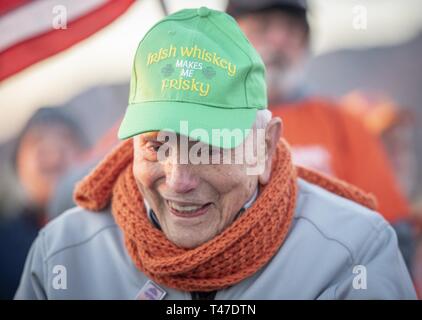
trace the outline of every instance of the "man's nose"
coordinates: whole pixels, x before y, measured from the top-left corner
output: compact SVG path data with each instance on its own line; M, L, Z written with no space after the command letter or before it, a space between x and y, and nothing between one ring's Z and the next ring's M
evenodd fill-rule
M175 192L180 193L186 193L195 189L198 185L199 181L198 177L194 174L193 169L191 164L186 164L174 163L169 165L166 175L166 183L169 188Z

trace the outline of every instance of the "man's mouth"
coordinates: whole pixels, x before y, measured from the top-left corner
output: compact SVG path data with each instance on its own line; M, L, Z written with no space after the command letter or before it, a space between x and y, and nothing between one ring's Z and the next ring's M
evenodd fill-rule
M197 217L202 215L206 213L211 205L211 203L206 203L202 205L200 204L185 203L166 200L170 212L175 215L180 217L189 218Z

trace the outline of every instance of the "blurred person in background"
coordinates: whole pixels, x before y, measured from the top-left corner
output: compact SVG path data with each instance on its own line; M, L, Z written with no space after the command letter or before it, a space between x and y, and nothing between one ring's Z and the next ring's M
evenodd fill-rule
M101 85L93 87L83 91L64 104L63 107L81 126L86 134L90 143L90 148L86 151L77 164L60 177L54 192L49 202L48 207L49 220L54 218L63 212L75 206L72 195L76 183L89 173L92 168L97 164L100 159L118 143L117 132L120 122L123 117L127 101L127 97L129 90L129 82L125 82L109 85ZM96 122L92 122L95 117ZM101 117L97 116L101 113Z
M26 203L19 211L12 214L3 214L0 218L0 259L1 263L0 278L0 299L11 299L18 285L20 275L22 271L26 255L32 242L38 234L38 230L47 222L47 206L55 188L58 180L63 173L75 163L86 147L87 143L85 138L76 122L60 109L56 108L40 108L29 120L18 137L13 158L15 171L17 179L24 192Z
M237 21L244 32L262 57L267 69L267 83L269 104L274 116L279 116L284 122L284 135L292 147L293 159L295 163L312 168L329 175L335 176L374 194L378 200L378 209L395 228L399 238L400 245L402 249L411 247L412 235L408 224L409 206L407 201L400 189L390 163L380 141L368 130L360 119L340 108L338 104L326 98L311 96L310 91L306 88L304 68L308 58L311 32L307 19L308 6L306 0L229 0L227 10ZM412 253L404 255L409 267Z
M414 111L396 104L391 98L381 95L373 94L369 95L358 91L353 91L342 97L341 100L342 107L355 114L362 119L368 128L383 141L392 166L397 175L401 188L407 195L411 195L413 190L416 188L418 173L418 158L413 146L417 143L417 138L415 131L418 122L417 115ZM403 245L401 248L404 256L413 256L411 270L416 288L421 297L422 290L422 217L418 208L417 200L413 199L410 210L411 225L403 223L395 226L398 234L405 235L410 233L414 235L416 240L408 243L407 247ZM408 230L411 226L412 230Z
M77 183L85 177L98 163L104 156L118 144L117 134L121 119L119 119L94 145L94 146L85 153L82 161L78 162L78 164L66 172L59 180L48 205L48 218L49 220L53 219L62 213L76 205L73 198L73 191Z

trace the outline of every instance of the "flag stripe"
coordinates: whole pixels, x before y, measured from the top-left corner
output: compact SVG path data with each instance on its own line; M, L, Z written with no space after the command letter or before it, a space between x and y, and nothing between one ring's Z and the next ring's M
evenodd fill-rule
M69 23L67 29L59 30L53 29L45 33L38 35L23 42L18 43L0 53L0 81L10 76L39 61L55 54L70 47L80 41L88 37L97 31L110 23L127 10L134 0L120 0L118 1L110 1L76 20Z
M0 52L17 43L42 33L50 31L53 27L53 18L58 15L58 11L53 13L53 8L58 8L59 5L66 9L65 14L68 23L76 19L105 4L107 0L43 0L41 1L34 1L15 10L3 16L0 20L0 33L2 36L0 39Z
M10 0L8 1L0 1L0 16L7 13L11 12L16 9L26 4L32 0Z

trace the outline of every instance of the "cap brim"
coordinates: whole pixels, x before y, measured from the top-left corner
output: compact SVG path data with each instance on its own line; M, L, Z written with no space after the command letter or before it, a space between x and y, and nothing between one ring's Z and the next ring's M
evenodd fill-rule
M130 104L127 109L123 120L120 126L118 134L119 139L126 139L142 133L154 131L170 130L182 135L186 135L193 139L218 147L227 148L234 148L241 144L248 134L256 118L257 109L251 108L220 108L199 104L174 101L156 101L154 102L144 102L136 104ZM218 134L220 134L220 139L217 139Z

